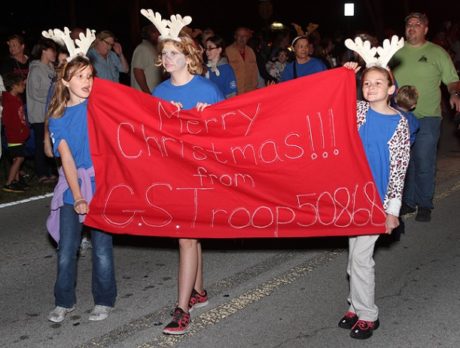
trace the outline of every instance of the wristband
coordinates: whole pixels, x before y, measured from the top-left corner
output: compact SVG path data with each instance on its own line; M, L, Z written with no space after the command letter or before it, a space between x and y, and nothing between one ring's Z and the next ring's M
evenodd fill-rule
M86 204L87 204L86 200L82 198L77 200L74 203L74 209L78 207L76 206L78 206L85 203Z

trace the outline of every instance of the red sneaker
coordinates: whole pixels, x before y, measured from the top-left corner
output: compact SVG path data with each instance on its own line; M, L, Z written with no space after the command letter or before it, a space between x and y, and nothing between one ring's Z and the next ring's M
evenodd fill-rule
M208 303L208 298L206 290L203 291L203 294L198 293L194 288L192 292L189 303L189 312L192 312L192 310L200 308L206 306Z
M171 322L163 329L163 333L166 334L177 335L181 335L187 332L189 328L190 322L190 314L183 311L180 307L176 307L174 311L173 318Z

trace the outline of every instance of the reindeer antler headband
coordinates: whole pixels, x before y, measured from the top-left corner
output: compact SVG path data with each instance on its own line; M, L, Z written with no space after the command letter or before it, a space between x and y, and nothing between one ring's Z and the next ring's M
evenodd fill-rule
M345 40L345 46L349 49L358 53L362 57L366 64L366 67L375 66L380 66L386 68L392 56L400 49L404 46L404 38L398 39L398 36L394 35L391 40L385 39L382 46L377 47L371 47L369 40L363 41L358 35L354 41L350 39ZM378 58L376 55L377 52Z
M179 34L183 27L184 27L192 22L192 18L189 16L182 17L180 14L171 15L170 20L162 19L161 14L157 12L154 12L150 9L141 9L141 14L143 15L153 23L158 30L160 34L159 39L161 40L172 39L170 40L180 41Z
M64 27L64 31L57 29L50 29L47 31L43 31L42 34L45 38L51 39L57 43L61 45L65 45L69 53L69 58L68 56L67 61L71 60L77 56L81 56L86 57L86 54L92 43L96 38L95 34L95 30L86 29L86 34L80 32L79 38L74 42L70 36L70 30L66 27Z

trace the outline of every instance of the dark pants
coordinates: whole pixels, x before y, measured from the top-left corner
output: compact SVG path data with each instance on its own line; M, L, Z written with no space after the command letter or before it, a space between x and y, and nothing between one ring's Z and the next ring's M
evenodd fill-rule
M411 155L404 188L403 201L411 207L420 207L433 209L433 199L435 188L436 158L437 152L437 146L440 134L441 117L427 117L419 119L420 128L416 136L415 142L411 150Z
M54 160L47 157L44 152L44 123L32 123L31 126L34 132L35 140L34 158L35 160L35 171L38 178L44 177L48 177L52 175L56 175L56 165Z

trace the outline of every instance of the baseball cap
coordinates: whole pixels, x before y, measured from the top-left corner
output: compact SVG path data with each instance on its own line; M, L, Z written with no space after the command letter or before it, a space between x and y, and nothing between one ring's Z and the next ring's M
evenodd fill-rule
M407 23L410 19L415 18L419 20L422 24L427 25L428 25L428 18L426 15L426 14L418 12L413 12L408 15L407 15L405 19L405 23Z

